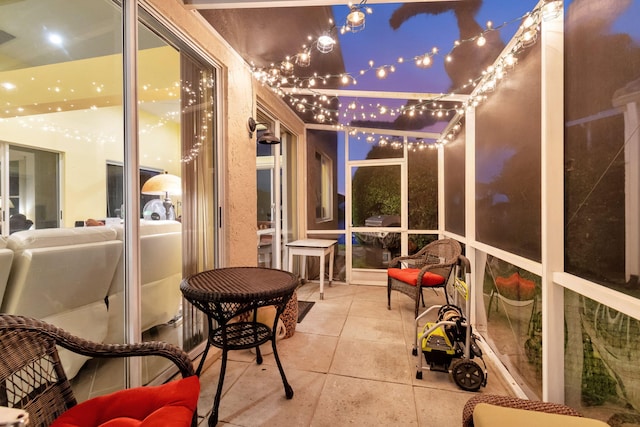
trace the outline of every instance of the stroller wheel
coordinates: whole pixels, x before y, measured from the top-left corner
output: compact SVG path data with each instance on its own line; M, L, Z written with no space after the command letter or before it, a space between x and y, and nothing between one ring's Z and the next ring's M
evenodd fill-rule
M478 391L484 382L484 373L479 365L471 359L458 359L452 364L451 373L454 382L462 389L468 391Z

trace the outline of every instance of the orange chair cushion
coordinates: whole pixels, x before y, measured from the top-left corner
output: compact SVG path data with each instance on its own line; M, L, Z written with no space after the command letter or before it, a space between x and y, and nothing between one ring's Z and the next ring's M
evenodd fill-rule
M523 278L516 272L508 277L497 277L495 280L495 284L498 290L499 294L506 298L513 300L520 301L533 300L536 291L535 287L535 283L531 280Z
M398 268L388 268L388 276L413 286L416 286L418 274L422 270L414 268L406 268L402 269ZM426 272L422 279L422 286L437 286L442 285L446 282L443 276L430 272Z
M156 427L187 427L191 425L193 415L196 409L200 388L198 376L189 377L157 386L148 386L122 390L85 401L71 408L58 417L50 427L126 427L133 426Z

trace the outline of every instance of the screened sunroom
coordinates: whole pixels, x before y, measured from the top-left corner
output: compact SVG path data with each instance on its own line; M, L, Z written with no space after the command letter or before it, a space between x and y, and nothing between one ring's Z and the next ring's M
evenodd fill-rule
M478 392L562 403L611 425L640 425L640 372L634 362L638 354L640 245L640 29L640 0L504 1L500 0L362 1L349 4L325 0L241 1L181 0L20 0L0 2L0 175L1 242L0 311L38 318L98 344L163 340L179 346L197 363L207 345L207 318L181 296L180 281L202 271L243 266L291 271L302 279L295 298L311 307L277 345L296 396L285 400L272 355L259 367L250 349L231 353L218 421L232 425L322 424L425 425L460 422L462 405L475 394L462 391L443 373L415 376L413 300L394 291L387 309L387 271L393 258L415 254L432 241L450 239L459 243L471 266L469 317L488 367L487 383ZM166 361L109 361L62 357L79 401L128 387L164 383L176 373ZM198 411L205 426L218 379L220 355L213 352L205 365ZM316 257L290 258L293 241L334 241L328 267ZM34 254L44 247L59 254L38 265ZM174 187L152 188L151 183L166 176L175 177ZM442 304L442 291L425 291L427 304ZM432 414L434 404L447 413Z

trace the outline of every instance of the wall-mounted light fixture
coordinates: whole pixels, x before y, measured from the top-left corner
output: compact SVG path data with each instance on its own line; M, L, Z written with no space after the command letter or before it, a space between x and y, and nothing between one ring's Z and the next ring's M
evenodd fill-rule
M261 144L278 144L282 141L268 128L258 137L257 142ZM249 137L253 139L253 134L256 130L258 124L266 125L266 123L261 123L257 122L250 116L247 122L247 126L249 131Z

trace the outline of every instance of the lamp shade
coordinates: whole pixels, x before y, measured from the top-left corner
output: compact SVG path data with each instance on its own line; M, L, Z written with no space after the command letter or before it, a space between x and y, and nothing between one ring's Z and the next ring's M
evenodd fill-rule
M278 144L281 142L279 138L269 130L267 130L264 132L258 137L257 142L261 144Z
M150 179L145 182L140 193L151 195L180 195L182 190L180 177L166 173L162 174L159 174L150 178Z

